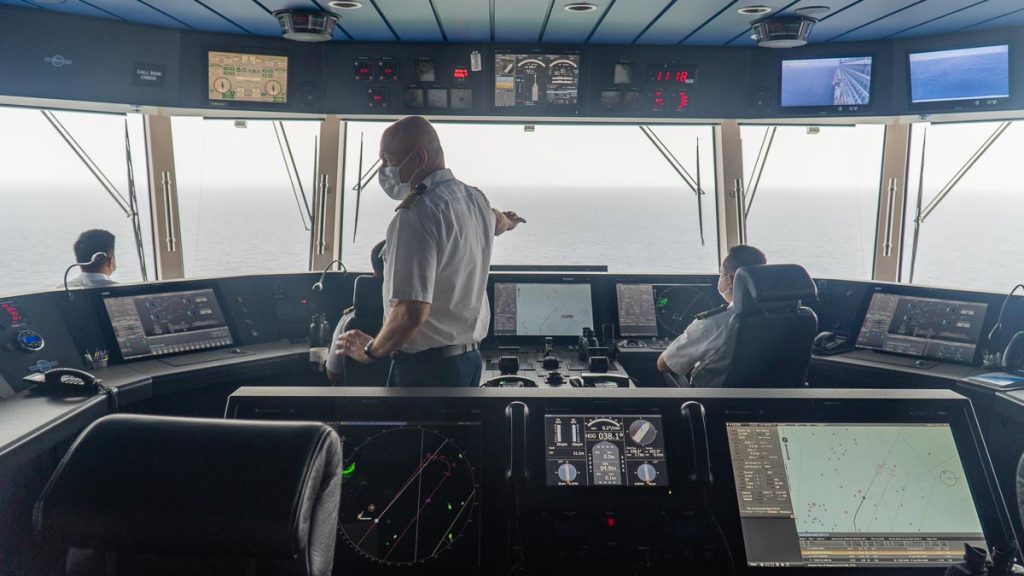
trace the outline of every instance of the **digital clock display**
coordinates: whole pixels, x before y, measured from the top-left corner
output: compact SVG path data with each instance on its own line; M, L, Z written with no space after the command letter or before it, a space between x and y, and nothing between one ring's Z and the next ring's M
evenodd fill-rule
M19 328L27 326L28 323L15 301L4 301L0 303L0 327L5 326L12 328Z
M648 82L653 84L664 85L669 85L680 84L691 85L696 83L697 75L697 69L692 67L671 65L657 65L649 67L648 74Z

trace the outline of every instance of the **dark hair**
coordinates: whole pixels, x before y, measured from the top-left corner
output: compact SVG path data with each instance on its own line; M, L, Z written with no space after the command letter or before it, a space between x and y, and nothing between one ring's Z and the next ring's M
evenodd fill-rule
M382 276L384 268L383 253L386 241L382 240L371 249L370 259L373 272L375 276Z
M89 262L94 254L98 252L103 252L107 254L107 258L100 261L90 266L81 266L82 270L88 272L93 272L101 269L106 261L114 256L115 244L115 236L108 231L101 229L93 229L82 232L74 244L73 248L77 262Z
M752 246L746 245L735 245L729 249L727 254L722 263L723 269L730 274L734 274L741 268L745 266L750 266L765 265L767 262L765 254L760 250Z

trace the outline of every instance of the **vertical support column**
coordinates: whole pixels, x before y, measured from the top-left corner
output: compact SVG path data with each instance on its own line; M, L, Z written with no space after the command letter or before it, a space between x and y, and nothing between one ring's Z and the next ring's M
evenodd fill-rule
M745 193L745 184L743 174L743 159L739 124L733 120L727 120L714 127L714 135L716 174L716 184L718 228L718 241L720 260L724 259L730 247L746 242Z
M340 121L337 116L329 115L321 123L318 168L313 197L314 219L311 229L310 256L310 270L318 271L325 269L334 259L341 259L344 207L346 123Z
M177 182L175 169L171 121L170 117L148 114L144 118L152 226L156 280L163 280L184 278L183 254L178 203Z
M901 271L905 201L906 195L911 125L907 124L893 123L887 125L885 130L882 165L880 179L873 275L874 280L895 282L900 280Z

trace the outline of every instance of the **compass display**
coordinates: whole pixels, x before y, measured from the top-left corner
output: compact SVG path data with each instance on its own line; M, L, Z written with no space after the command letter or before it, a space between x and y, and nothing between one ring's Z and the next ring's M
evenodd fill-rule
M479 543L478 503L480 498L476 465L480 454L479 426L475 424L339 423L334 425L342 437L344 458L338 528L340 540L338 550L353 550L357 559L347 563L339 556L341 565L355 567L351 562L367 562L371 565L429 565L453 568L471 566L477 562Z

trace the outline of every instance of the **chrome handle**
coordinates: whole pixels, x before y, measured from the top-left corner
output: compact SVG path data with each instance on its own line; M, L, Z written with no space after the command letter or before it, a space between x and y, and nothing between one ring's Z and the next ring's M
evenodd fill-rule
M740 244L746 244L745 224L744 215L746 208L742 178L735 178L733 184L732 194L736 201L737 206L736 210L738 243Z
M889 178L887 190L888 194L887 207L887 212L885 230L883 245L883 256L887 257L891 256L892 250L892 239L894 228L895 205L896 187L896 177Z
M319 215L319 223L317 247L317 255L323 255L326 249L325 234L326 212L328 188L328 174L322 174L320 184L319 205L318 203Z
M164 208L165 230L165 239L168 252L176 252L176 239L173 226L175 221L171 197L171 188L170 173L164 170L161 174Z

